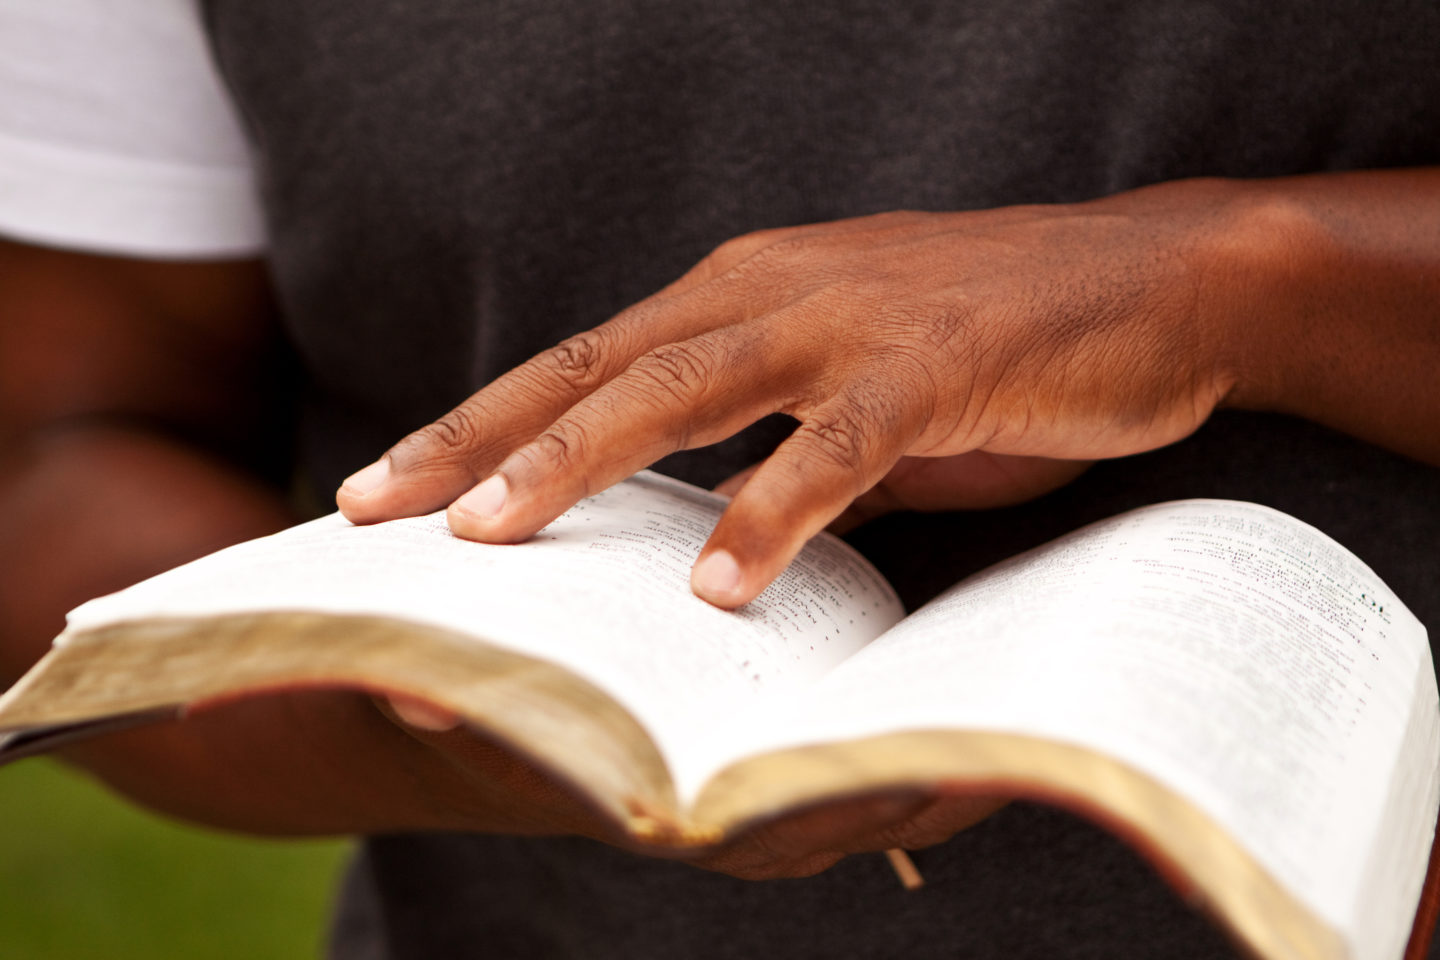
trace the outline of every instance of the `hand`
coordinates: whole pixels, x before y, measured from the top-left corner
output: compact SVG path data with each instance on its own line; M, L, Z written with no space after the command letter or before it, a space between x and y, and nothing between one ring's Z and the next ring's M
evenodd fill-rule
M723 245L669 288L511 371L347 481L337 497L343 513L355 522L372 522L449 506L450 526L460 536L494 542L522 541L578 500L677 450L713 443L776 410L795 416L801 424L737 493L697 561L692 582L697 594L720 606L737 607L757 595L809 538L888 477L925 474L919 459L973 454L1081 460L1133 454L1179 440L1200 426L1232 385L1235 304L1222 298L1228 202L1242 188L1217 180L1162 185L1083 204L950 214L897 213L747 235ZM931 489L922 504L954 505Z
M913 850L939 844L994 812L1006 802L1001 798L958 792L909 790L846 798L796 812L760 826L719 847L682 854L683 859L697 867L751 880L809 876L827 870L846 855L897 848ZM563 787L517 758L480 741L462 728L460 716L417 698L393 695L380 706L417 740L462 761L472 775L486 770L477 780L492 795L497 784L514 792L515 800L498 806L530 812L532 819L523 825L549 832L561 827L623 846L635 846L584 809ZM640 852L674 856L672 851L642 847Z
M940 844L998 810L1006 800L938 789L930 792L893 792L839 800L794 813L746 832L720 848L689 857L687 862L698 867L749 880L803 877L820 873L850 854L878 852L891 849L916 850Z

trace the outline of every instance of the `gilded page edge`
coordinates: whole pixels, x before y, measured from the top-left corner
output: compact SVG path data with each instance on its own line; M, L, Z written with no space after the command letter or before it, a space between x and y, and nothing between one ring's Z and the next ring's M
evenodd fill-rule
M1230 834L1190 802L1144 774L1112 758L1081 747L1021 735L983 731L925 730L887 734L853 741L788 749L741 760L720 772L705 785L691 813L698 823L717 825L728 838L782 814L848 795L916 788L951 795L986 795L1039 801L1067 809L1109 830L1142 854L1188 902L1213 916L1242 947L1265 960L1341 960L1350 956L1342 935L1318 918L1265 870Z
M652 738L632 715L602 690L561 666L491 645L474 637L437 627L383 617L271 611L196 618L159 618L113 624L70 636L0 698L0 731L66 723L179 705L190 709L281 690L329 688L412 695L457 714L571 785L626 832L659 839L675 835L680 817L668 769Z

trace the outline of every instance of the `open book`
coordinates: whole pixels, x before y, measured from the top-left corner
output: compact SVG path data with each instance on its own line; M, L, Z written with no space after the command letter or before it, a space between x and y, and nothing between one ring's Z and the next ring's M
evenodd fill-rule
M580 504L521 546L484 546L451 537L442 514L357 528L335 515L220 552L74 610L56 648L0 701L0 728L31 737L58 728L304 684L406 693L456 712L563 777L638 839L669 845L714 843L764 819L818 800L890 787L934 785L1049 800L1091 816L1133 842L1171 879L1259 956L1392 960L1403 955L1422 892L1440 797L1440 713L1426 630L1365 565L1317 530L1262 505L1192 500L1143 508L1088 527L967 579L909 617L878 573L838 539L820 536L758 600L731 614L693 597L688 572L724 501L656 474L642 474Z

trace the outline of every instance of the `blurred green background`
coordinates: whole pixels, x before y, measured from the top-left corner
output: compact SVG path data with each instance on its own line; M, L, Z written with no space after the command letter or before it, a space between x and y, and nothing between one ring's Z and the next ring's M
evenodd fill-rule
M11 960L117 960L200 957L207 960L313 958L319 955L336 878L350 847L342 841L264 841L207 832L153 816L121 802L77 772L48 759L30 759L0 770L0 959Z

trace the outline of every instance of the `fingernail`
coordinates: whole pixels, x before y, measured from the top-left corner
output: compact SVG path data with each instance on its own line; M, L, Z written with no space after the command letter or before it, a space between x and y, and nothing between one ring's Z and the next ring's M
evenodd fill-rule
M458 714L423 700L401 695L391 695L389 699L390 707L401 720L410 726L430 732L446 732L460 725L461 720Z
M502 474L494 474L456 500L456 506L463 511L478 517L487 518L496 516L504 507L508 494L508 485Z
M741 584L741 571L735 559L728 551L718 550L711 553L697 563L692 572L691 582L693 591L704 599L715 601L730 600Z
M353 496L363 497L382 486L389 476L390 468L388 457L384 457L358 471L346 479L341 485L341 489Z

